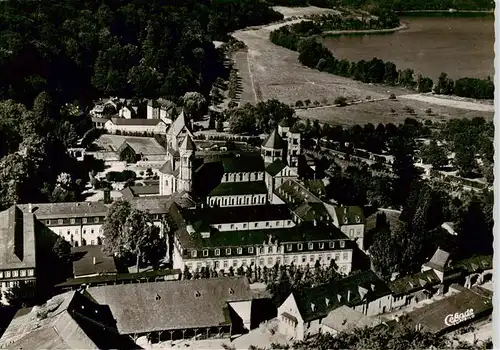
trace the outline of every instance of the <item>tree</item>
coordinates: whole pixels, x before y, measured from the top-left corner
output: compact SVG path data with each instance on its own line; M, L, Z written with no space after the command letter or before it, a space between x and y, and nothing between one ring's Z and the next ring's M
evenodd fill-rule
M438 81L435 87L434 88L434 92L437 94L442 94L449 95L453 94L454 88L454 82L452 79L448 78L446 73L441 73L438 79Z
M233 110L230 112L229 123L230 132L237 134L247 132L251 132L255 130L256 121L256 117L249 106L243 106L245 107Z
M106 218L103 226L104 246L104 251L108 253L117 254L122 256L131 255L135 256L135 263L137 272L139 272L140 262L149 263L156 267L161 259L165 256L166 244L164 238L160 240L159 233L159 228L153 224L152 218L150 214L136 209L132 209L129 203L124 201L117 201L112 204Z
M431 92L433 87L433 80L427 77L423 77L422 75L418 75L417 82L417 91L421 93L426 93Z
M216 131L218 132L222 132L224 131L223 120L219 118L217 121L216 127Z
M35 305L37 301L36 294L36 290L35 283L33 282L20 281L5 292L5 298L9 305L13 307L19 308L23 308Z
M462 147L464 146L456 148L455 153L454 164L458 170L458 174L465 177L469 176L477 169L477 165L475 157L474 150L469 147Z
M207 104L205 97L198 92L186 92L182 98L183 105L186 116L194 120L197 120L206 112Z
M424 148L421 155L424 162L432 165L434 169L439 169L447 165L448 165L448 159L447 154L444 147L439 147L436 141L432 140L428 146Z
M65 262L69 261L71 257L71 245L60 236L59 235L57 239L56 240L52 249L57 258L62 261Z
M399 205L403 204L408 196L413 181L417 176L413 161L414 147L414 142L412 138L406 135L399 135L391 139L391 152L394 156L394 161L392 167L396 177L393 182L394 202Z
M392 273L398 271L399 263L401 259L401 253L399 245L399 242L395 241L388 226L386 229L381 229L373 235L373 242L369 249L371 260L376 271L386 279L390 278Z

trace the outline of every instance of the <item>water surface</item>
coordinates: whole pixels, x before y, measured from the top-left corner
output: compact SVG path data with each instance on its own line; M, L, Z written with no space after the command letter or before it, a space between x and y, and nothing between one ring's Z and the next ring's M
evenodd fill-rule
M323 42L334 54L335 58L355 61L363 59L368 60L376 57L386 61L393 61L399 69L412 68L416 72L436 79L442 72L446 72L451 78L470 77L485 78L489 76L494 77L494 17L402 17L401 20L410 25L409 29L391 34L381 35L347 36L324 38Z

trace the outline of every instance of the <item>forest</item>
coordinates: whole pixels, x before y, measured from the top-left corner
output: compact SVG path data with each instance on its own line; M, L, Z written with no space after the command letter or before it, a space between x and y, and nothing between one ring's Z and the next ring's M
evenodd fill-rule
M385 8L400 12L408 11L443 10L447 10L451 8L459 10L475 11L478 10L489 10L494 8L494 0L269 0L268 2L277 6L315 6L328 8L339 7L348 7L362 9L370 11L380 8Z
M138 97L156 98L161 96L174 99L189 91L198 91L207 96L217 76L226 74L222 55L214 47L212 40L225 40L229 32L245 27L279 20L284 17L270 8L266 2L249 0L227 1L210 0L200 1L156 1L127 0L95 2L91 1L64 0L53 2L31 2L13 0L0 3L0 99L13 99L29 107L40 92L47 91L59 105L77 100L84 105L96 98L109 95L131 98Z
M81 194L92 170L97 165L86 162L77 162L65 152L91 128L90 121L82 112L94 99L112 95L124 98L153 98L162 97L186 104L184 96L197 92L208 98L217 78L228 74L222 53L215 49L213 40L226 40L230 31L245 27L279 20L284 17L273 10L263 1L245 0L223 1L143 1L139 0L95 1L64 0L52 2L0 1L0 211L15 203L76 201L84 199Z

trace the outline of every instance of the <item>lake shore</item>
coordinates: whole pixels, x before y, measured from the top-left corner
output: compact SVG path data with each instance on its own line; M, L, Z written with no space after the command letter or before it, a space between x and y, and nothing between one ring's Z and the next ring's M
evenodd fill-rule
M409 28L409 24L402 22L398 27L394 28L381 29L361 30L337 30L325 31L319 36L325 37L329 37L345 35L369 35L386 34L390 34L399 31L405 30Z

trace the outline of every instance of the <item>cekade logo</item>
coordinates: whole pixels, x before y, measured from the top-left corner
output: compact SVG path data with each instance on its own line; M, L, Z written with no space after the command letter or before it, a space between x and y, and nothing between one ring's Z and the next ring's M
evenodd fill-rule
M451 326L456 325L470 319L474 318L474 311L473 309L469 309L462 313L458 313L450 314L445 317L444 322L447 326Z

